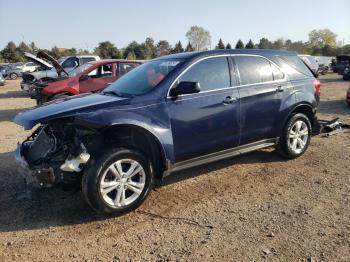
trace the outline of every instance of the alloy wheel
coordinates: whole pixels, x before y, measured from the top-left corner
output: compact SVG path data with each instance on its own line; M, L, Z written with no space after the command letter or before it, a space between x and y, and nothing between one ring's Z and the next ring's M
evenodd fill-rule
M145 186L146 179L146 175L142 165L138 162L132 159L122 159L115 162L108 167L104 173L101 179L100 186L100 192L104 201L109 205L115 208L119 208L124 207L130 205L136 201L142 193Z
M299 120L294 123L289 132L288 137L288 146L293 153L298 154L302 153L307 143L309 135L309 131L307 125L304 121L300 120Z

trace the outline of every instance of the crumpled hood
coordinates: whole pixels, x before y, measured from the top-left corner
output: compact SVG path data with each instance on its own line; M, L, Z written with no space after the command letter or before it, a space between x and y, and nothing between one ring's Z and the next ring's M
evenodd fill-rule
M74 116L80 113L96 111L97 110L103 108L114 106L124 105L128 103L129 98L124 98L113 96L98 94L85 94L81 95L55 100L51 102L43 104L42 106L26 111L20 113L14 118L14 122L22 126L26 129L31 129L34 125L55 119Z

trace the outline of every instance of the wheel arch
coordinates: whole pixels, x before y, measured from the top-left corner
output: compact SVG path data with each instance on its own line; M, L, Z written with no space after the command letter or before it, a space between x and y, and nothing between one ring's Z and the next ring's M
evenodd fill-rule
M307 116L310 122L313 129L314 129L315 125L315 117L316 111L312 105L308 103L301 103L297 105L290 111L290 112L284 121L284 126L290 118L291 117L295 114L297 113L301 113Z
M160 140L154 133L142 126L128 123L129 124L115 124L103 129L102 133L103 139L103 143L111 146L126 147L137 150L149 157L152 163L154 170L155 178L162 179L163 173L167 168L167 164L165 150Z

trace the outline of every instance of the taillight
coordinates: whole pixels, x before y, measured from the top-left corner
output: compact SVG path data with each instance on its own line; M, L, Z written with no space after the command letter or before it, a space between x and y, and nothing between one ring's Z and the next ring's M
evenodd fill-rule
M319 80L315 79L313 82L315 90L319 97L321 94L321 84Z

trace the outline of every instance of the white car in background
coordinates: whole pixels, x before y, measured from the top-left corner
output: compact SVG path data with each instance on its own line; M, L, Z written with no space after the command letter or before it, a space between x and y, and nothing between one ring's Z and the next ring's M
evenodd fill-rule
M33 62L28 62L26 63L25 63L21 69L22 69L22 72L33 72L40 66Z
M30 86L35 82L40 82L44 83L57 81L63 77L68 77L69 72L83 64L94 61L100 60L100 56L90 55L83 55L62 57L57 60L52 57L44 52L40 51L36 56L29 53L25 53L25 57L29 60L39 65L41 65L33 72L23 72L22 77L21 88L26 91L30 91ZM49 63L45 61L51 62Z

